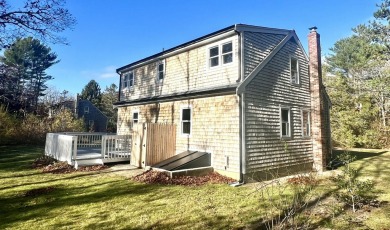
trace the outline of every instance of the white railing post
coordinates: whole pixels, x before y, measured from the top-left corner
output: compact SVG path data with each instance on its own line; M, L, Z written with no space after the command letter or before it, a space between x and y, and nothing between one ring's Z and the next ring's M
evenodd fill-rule
M105 157L106 151L106 142L107 140L105 134L103 137L102 135L101 148L101 156L104 160Z

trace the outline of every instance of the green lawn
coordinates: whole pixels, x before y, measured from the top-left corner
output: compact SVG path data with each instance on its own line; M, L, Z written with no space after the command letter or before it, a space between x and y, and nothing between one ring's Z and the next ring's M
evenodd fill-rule
M102 229L234 229L255 226L268 215L270 208L254 185L244 186L234 188L226 185L208 185L197 187L151 185L140 184L108 172L79 172L68 174L46 174L31 168L32 161L43 153L43 148L24 146L0 146L0 229L66 229L71 228ZM368 176L375 180L378 199L385 201L390 201L390 152L369 151L365 152L356 152L359 158L353 165L359 168L361 175ZM390 212L389 205L369 212L365 223L370 227L376 229L383 229L390 226L388 216ZM318 189L318 194L325 195L329 193L334 189L328 180L323 180ZM344 225L331 223L329 219L320 219L314 220L317 227L324 225L342 229ZM347 213L340 212L336 218L343 218Z

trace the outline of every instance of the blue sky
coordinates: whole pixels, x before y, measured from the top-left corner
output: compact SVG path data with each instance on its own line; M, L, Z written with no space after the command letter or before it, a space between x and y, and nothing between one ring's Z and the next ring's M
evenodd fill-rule
M251 1L211 0L188 0L184 1L174 0L157 1L103 0L68 0L66 6L77 19L77 24L73 31L66 31L63 35L70 41L70 46L49 44L61 61L49 69L48 73L56 78L47 83L60 91L67 90L73 96L81 92L82 88L92 79L96 80L103 90L112 83L119 84L118 77L114 69L132 62L188 41L234 24L238 23L295 30L304 47L307 48L307 40L308 28L315 25L321 35L323 53L329 53L329 49L338 40L351 34L351 28L372 19L372 15L376 8L375 4L381 0L328 0L324 1L308 0L291 1L287 0L255 0Z

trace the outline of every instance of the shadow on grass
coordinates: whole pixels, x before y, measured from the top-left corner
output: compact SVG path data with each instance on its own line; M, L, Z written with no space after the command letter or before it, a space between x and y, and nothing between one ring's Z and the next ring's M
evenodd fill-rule
M368 176L372 177L376 179L380 179L390 181L390 158L383 155L389 151L364 150L360 151L355 150L333 150L333 154L334 158L343 153L347 152L356 157L353 163L351 163L353 167L357 169L358 173L355 178L362 176ZM346 210L350 209L349 205L345 204L340 210L340 211L331 215L324 216L320 218L315 222L311 224L309 228L304 229L317 229L322 226L330 222L335 218L345 214ZM270 229L270 228L275 220L282 219L286 217L283 213L288 213L288 209L284 209L286 210L281 210L282 215L276 215L267 220L261 219L261 218L251 223L251 229ZM334 189L330 189L325 193L318 197L314 200L310 201L305 207L297 211L297 214L302 214L306 211L316 207L319 202L323 201L332 196L340 190L336 188ZM332 169L335 170L342 165L338 165L339 166ZM351 225L350 228L355 227ZM380 192L379 189L376 193ZM374 194L375 196L378 194Z

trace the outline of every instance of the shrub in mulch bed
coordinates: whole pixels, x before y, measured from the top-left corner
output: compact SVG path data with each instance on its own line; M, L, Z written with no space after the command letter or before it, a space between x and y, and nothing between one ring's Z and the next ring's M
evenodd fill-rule
M182 176L174 178L170 178L168 175L163 172L152 170L150 170L143 173L132 178L133 180L144 183L151 184L175 185L194 186L198 186L203 185L208 183L217 184L225 184L230 183L235 181L234 179L227 177L221 175L215 172L210 173L204 176Z
M33 168L41 169L43 173L61 174L65 174L74 172L79 171L85 172L102 170L107 168L109 167L104 165L82 166L77 169L77 170L66 162L60 162L50 157L46 156L41 156L34 161L32 165Z

